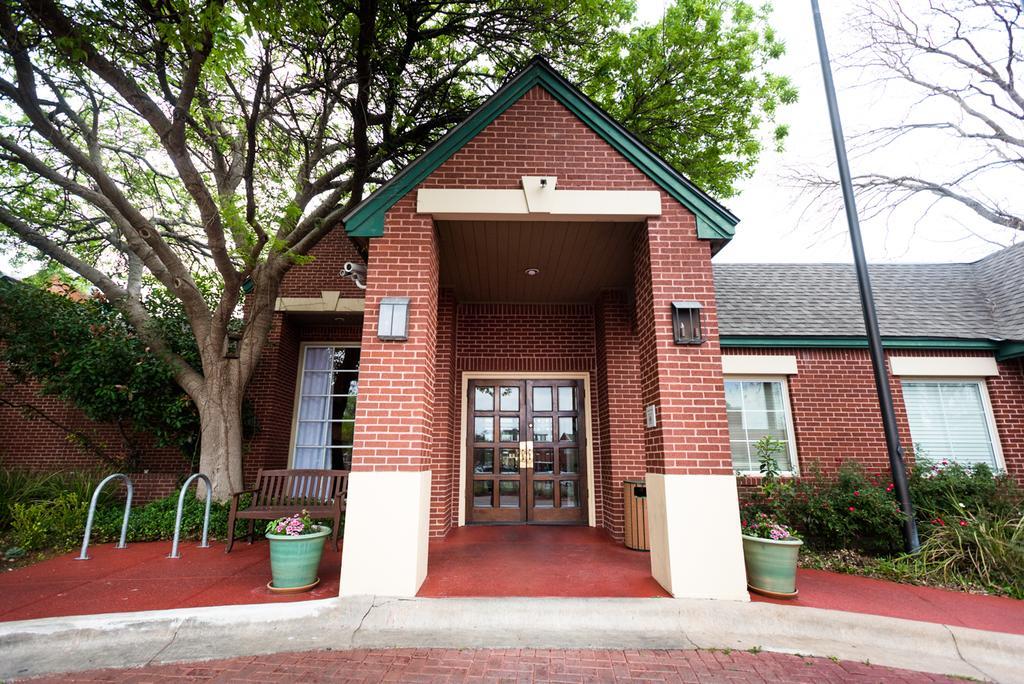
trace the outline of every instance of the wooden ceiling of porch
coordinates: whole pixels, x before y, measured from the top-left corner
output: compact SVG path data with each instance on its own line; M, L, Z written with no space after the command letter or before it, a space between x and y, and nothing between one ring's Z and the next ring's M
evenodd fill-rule
M642 224L632 223L512 221L500 222L465 221L438 221L441 262L440 286L453 288L459 301L498 302L592 302L602 289L633 287L633 237ZM529 268L539 269L539 275L529 277L525 272Z

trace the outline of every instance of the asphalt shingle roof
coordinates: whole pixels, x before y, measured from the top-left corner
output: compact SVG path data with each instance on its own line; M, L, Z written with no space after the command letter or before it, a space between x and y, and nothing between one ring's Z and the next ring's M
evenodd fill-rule
M972 263L938 264L878 264L869 266L882 336L1006 340L1024 340L1024 242ZM714 268L720 334L730 336L863 336L865 332L853 264L716 264Z

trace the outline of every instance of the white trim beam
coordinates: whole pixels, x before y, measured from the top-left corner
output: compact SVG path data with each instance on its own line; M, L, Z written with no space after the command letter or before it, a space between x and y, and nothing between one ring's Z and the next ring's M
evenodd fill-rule
M522 189L421 189L417 191L417 213L431 214L436 220L542 220L546 218L567 221L635 221L661 215L661 195L658 191L554 190L553 183L546 186L529 187Z
M321 291L321 297L278 297L275 304L275 311L282 312L326 312L349 313L363 313L365 306L365 300L361 298L342 298L339 291Z
M724 375L797 375L797 358L793 355L722 355L722 369Z
M999 376L998 365L994 357L912 357L890 356L890 362L892 371L895 376L942 377L971 377L975 378Z

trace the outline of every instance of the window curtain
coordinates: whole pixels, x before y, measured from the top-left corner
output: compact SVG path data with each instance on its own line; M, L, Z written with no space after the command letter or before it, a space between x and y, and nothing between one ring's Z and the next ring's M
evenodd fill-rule
M331 390L333 349L329 347L306 347L302 379L295 452L293 468L321 469L327 467L327 447L329 439L330 399Z
M978 382L911 382L902 383L904 397L914 448L925 458L935 463L947 460L968 466L983 463L995 469L997 465L988 418Z

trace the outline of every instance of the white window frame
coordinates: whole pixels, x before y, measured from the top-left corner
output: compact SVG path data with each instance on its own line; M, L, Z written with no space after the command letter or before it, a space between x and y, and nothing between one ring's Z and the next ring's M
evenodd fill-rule
M287 465L288 469L294 468L294 463L301 397L306 350L311 347L356 348L361 348L361 344L357 342L308 341L300 342L297 360L296 380L293 401L293 409L289 441L289 447ZM358 424L354 420L354 431Z
M780 471L780 477L799 477L800 470L792 408L789 393L788 377L784 375L723 375L723 393L725 389L725 382L779 382L782 386L783 405L788 438L787 443L790 455L791 469ZM758 470L742 470L734 469L741 477L761 478L765 475ZM731 459L731 438L730 434L730 461Z
M903 404L904 414L909 415L905 397L902 392L904 384L925 383L940 383L963 384L971 383L979 386L982 405L985 416L992 445L996 472L1003 473L1007 472L1000 439L988 390L986 379L982 377L936 376L900 376L901 397ZM911 432L911 446L916 446Z

